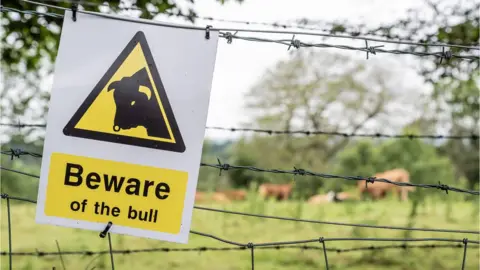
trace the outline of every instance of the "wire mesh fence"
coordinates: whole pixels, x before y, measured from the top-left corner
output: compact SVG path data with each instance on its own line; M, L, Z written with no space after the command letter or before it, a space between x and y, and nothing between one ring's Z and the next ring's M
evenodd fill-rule
M458 264L463 270L466 266L467 248L473 244L477 250L480 241L466 238L444 238L440 237L430 238L403 238L329 237L322 235L306 239L289 241L283 240L268 242L240 242L218 236L214 234L191 230L191 234L211 239L230 245L225 247L209 247L205 246L181 248L115 249L112 243L111 236L108 230L99 233L101 238L107 236L109 249L97 251L89 250L61 251L57 241L58 252L37 250L33 252L20 251L14 251L15 238L12 234L12 210L11 201L20 201L35 204L34 200L15 195L3 193L0 197L6 201L7 214L8 246L8 251L1 251L0 255L8 257L9 269L15 269L13 262L13 256L32 256L37 257L60 256L64 268L63 256L92 256L106 254L110 255L110 263L111 269L115 269L115 255L119 254L189 252L208 252L249 251L251 269L255 269L255 252L259 250L276 250L287 249L310 250L322 250L326 270L330 268L328 253L343 253L359 251L380 251L390 249L423 249L434 250L443 248L452 249L463 249L462 257ZM304 47L331 48L364 52L367 56L378 53L399 54L406 54L418 56L431 56L441 60L455 58L467 61L478 61L478 55L463 53L453 53L449 50L445 51L444 47L454 47L475 50L480 49L468 45L442 44L429 44L433 46L442 47L438 52L416 52L411 50L389 49L381 49L382 45L378 46L369 46L368 41L424 46L423 43L374 39L362 37L352 32L349 36L320 33L310 33L294 31L250 30L246 29L215 29L220 31L220 37L225 39L229 43L236 39L252 42L260 42L275 43L296 48ZM295 167L291 170L283 169L271 169L252 166L244 166L222 163L219 158L217 164L201 163L200 166L218 170L220 175L222 171L235 170L245 170L258 173L285 174L296 176L313 176L322 179L340 179L354 181L365 181L365 185L381 182L402 187L408 186L445 191L448 195L448 191L479 196L480 192L476 190L468 190L439 183L433 184L402 183L382 178L355 176L345 176L316 172ZM271 219L302 223L307 223L379 229L441 233L480 235L480 230L457 230L437 228L403 227L395 226L362 224L316 220L257 214L195 206L196 210L253 217L264 219ZM206 128L235 132L242 131L271 134L328 135L350 137L372 137L403 138L414 139L418 138L437 139L467 139L478 140L478 134L464 135L426 135L404 134L357 134L317 130L313 131L305 130L294 131L244 128L208 127ZM365 46L359 47L325 43L306 43L294 38L296 34L301 34L343 38L359 39L365 41ZM22 150L13 147L8 150L2 150L1 155L13 159L28 156L41 159L41 154ZM402 244L378 245L366 245L348 248L335 248L329 246L339 242L398 242ZM55 13L13 9L2 5L0 8L1 12L14 12L39 16L47 16L62 19L63 15ZM293 34L292 39L282 39L262 38L250 36L238 36L239 32ZM22 124L2 123L1 125L17 128L34 127L45 127L45 124ZM38 175L0 166L1 170L36 178ZM271 24L269 25L287 28L287 25ZM414 244L419 242L438 242L431 244ZM213 18L203 17L208 20Z
M101 232L99 236L108 235L109 251L65 251L49 252L36 250L35 252L13 252L12 248L11 217L11 200L16 200L35 204L37 202L30 199L2 194L1 198L6 200L7 210L9 252L2 251L0 255L4 256L8 256L11 269L12 269L12 256L37 256L35 257L78 255L89 256L109 254L111 262L111 269L115 269L114 254L126 254L160 252L195 252L218 251L238 251L247 249L250 250L251 262L251 269L255 269L255 254L254 250L269 249L279 250L284 249L315 250L323 250L326 269L329 269L328 257L327 252L343 253L347 252L371 250L402 249L414 249L463 248L463 256L461 268L465 270L467 249L468 244L480 245L480 241L475 240L448 238L359 238L352 237L338 238L331 238L321 237L309 239L290 241L267 242L257 243L252 242L244 243L234 241L211 234L192 230L189 233L216 240L234 247L206 247L184 248L161 248L116 250L112 245L111 236L108 232ZM393 226L347 223L327 221L302 219L277 216L262 215L217 209L199 206L194 206L195 209L200 210L260 218L265 219L273 219L304 223L324 224L340 226L360 227L364 228L430 232L441 233L454 233L480 235L480 231L472 230L456 230L436 228L397 227ZM394 245L370 245L344 249L340 248L326 248L326 242L337 242L340 241L381 242L401 242L404 244ZM1 169L35 178L39 178L39 176L11 169L1 167ZM411 245L410 242L443 242L451 244L431 244ZM318 242L322 246L317 246L305 245ZM27 153L31 156L39 158L42 155ZM7 155L12 154L8 150L1 153ZM217 165L209 167L217 168Z

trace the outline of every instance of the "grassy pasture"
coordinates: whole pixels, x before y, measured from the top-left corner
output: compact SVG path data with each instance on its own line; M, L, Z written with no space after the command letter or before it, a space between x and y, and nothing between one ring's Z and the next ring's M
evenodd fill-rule
M478 202L449 202L445 200L430 200L420 205L414 218L409 218L412 214L412 202L403 203L391 199L380 202L362 202L316 206L308 205L304 202L262 202L255 198L251 198L247 201L228 204L196 204L208 207L253 213L309 219L378 225L409 226L428 228L438 228L472 230L479 230ZM397 230L362 228L264 219L212 212L203 210L193 210L192 230L211 234L226 239L243 243L258 243L334 237L399 238L407 237L422 238L443 238L479 240L479 235L429 232L408 232ZM35 204L11 204L13 251L57 251L56 239L63 252L68 251L88 250L93 251L108 250L108 241L98 237L98 232L34 224ZM463 247L458 248L369 250L340 253L334 252L327 252L330 269L410 269L461 269L463 254ZM168 252L136 253L123 255L115 253L115 269L196 269L223 270L250 269L250 250L236 251ZM255 269L324 269L325 263L322 250L276 249L255 249ZM224 247L228 245L209 238L191 234L188 245L168 243L152 240L120 235L112 235L112 244L114 249L143 249L163 247L175 248L200 247ZM60 256L32 257L28 256L13 256L13 269L25 270L62 269ZM71 255L62 255L66 269L110 269L110 255L93 256ZM402 244L402 242L340 241L339 242L326 242L326 248L351 248L360 246ZM8 251L8 229L6 203L2 199L1 228L1 251ZM478 245L469 244L467 255L467 269L479 269L480 254ZM8 269L8 256L0 256L2 269ZM450 244L441 242L420 242L407 244ZM322 246L319 242L308 245Z

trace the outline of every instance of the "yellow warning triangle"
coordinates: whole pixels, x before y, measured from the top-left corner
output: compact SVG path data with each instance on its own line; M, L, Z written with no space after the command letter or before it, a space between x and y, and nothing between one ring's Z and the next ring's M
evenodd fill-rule
M146 147L177 152L185 152L185 145L151 52L143 32L139 31L133 37L81 105L62 131L65 135L115 143Z

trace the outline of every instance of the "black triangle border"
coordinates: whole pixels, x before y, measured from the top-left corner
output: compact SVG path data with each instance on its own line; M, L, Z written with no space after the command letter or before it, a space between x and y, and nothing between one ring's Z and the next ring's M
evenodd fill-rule
M182 153L186 150L183 139L166 93L152 54L149 48L145 35L142 31L138 31L129 42L81 105L63 129L63 135L114 143L151 148ZM75 129L75 126L87 110L97 97L108 82L138 43L141 45L147 63L151 72L152 78L155 84L172 131L176 143L170 143L159 141L105 133L87 130Z

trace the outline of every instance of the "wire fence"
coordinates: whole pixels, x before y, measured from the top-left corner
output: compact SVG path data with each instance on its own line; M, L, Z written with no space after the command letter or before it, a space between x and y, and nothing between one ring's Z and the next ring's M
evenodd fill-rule
M348 38L352 37L357 38L366 38L361 36L362 35L380 37L390 41L395 40L407 44L422 44L431 46L435 46L465 48L478 47L480 44L476 43L470 44L440 43L434 42L427 42L424 40L418 40L407 37L402 37L398 35L389 33L390 34L379 33L376 31L363 31L353 26L348 26L343 22L323 22L324 26L311 26L307 25L306 19L302 19L303 23L268 22L236 20L218 18L207 16L201 16L194 13L185 14L181 11L173 12L166 10L162 12L154 11L149 11L150 14L155 15L165 15L183 18L193 23L195 19L206 20L206 21L227 23L242 24L250 26L252 25L286 29L298 29L325 32ZM43 3L49 2L78 4L79 6L100 7L105 7L124 10L144 11L136 5L128 6L114 6L109 3L94 3L86 1L55 0L54 0L43 1ZM338 35L338 31L343 35ZM14 11L19 12L19 10Z
M340 179L354 181L365 181L366 186L370 183L372 184L376 182L386 183L402 187L415 187L435 189L444 190L448 195L448 191L471 194L472 195L480 195L480 191L474 190L470 190L454 187L440 183L438 184L419 184L407 182L398 182L383 178L379 178L370 176L369 177L355 176L345 176L316 172L294 167L294 170L274 169L261 168L253 166L247 166L235 165L221 162L220 159L217 159L218 163L216 164L205 163L201 162L199 167L206 167L218 169L220 176L222 171L233 170L246 170L254 172L281 174L285 174L297 176L312 176L329 179ZM15 149L11 148L10 150L5 150L1 151L1 155L8 155L12 158L28 155L34 157L41 158L42 154L25 151L21 149ZM38 178L39 176L22 172L7 168L0 167L0 169L18 173Z
M53 256L60 256L64 265L62 256L69 255L92 256L96 255L109 254L111 267L115 269L115 254L127 254L157 252L195 252L218 251L240 251L249 250L251 269L255 269L255 250L274 250L287 249L310 250L322 250L326 270L330 268L327 252L343 253L356 251L398 249L414 249L463 248L463 256L460 269L465 269L468 244L479 245L480 241L463 238L367 238L355 237L333 238L318 236L307 239L289 241L261 242L240 242L207 233L191 230L191 234L215 240L230 246L222 247L167 248L133 249L114 249L108 228L100 233L100 237L108 236L109 250L95 251L84 250L78 251L61 251L57 242L57 252L45 251L25 252L13 251L13 242L11 217L12 213L11 201L21 201L36 204L35 200L1 193L1 198L6 200L8 231L8 252L2 251L0 255L8 257L9 269L13 269L13 256L34 256L38 257ZM317 33L293 31L288 31L215 28L210 27L204 28L189 26L190 29L209 30L218 30L221 37L231 43L236 39L251 42L273 43L296 48L304 47L331 48L365 52L368 60L369 55L380 53L410 55L422 57L429 56L442 60L456 58L468 61L478 61L478 55L462 53L453 53L445 48L461 48L471 50L479 50L480 48L468 45L446 44L435 43L429 44L407 41L382 40L364 37L357 33L350 33L346 35L339 35L332 33ZM445 191L448 195L448 191L480 196L480 191L463 189L442 184L399 183L388 179L371 177L351 176L342 176L311 171L294 167L293 170L260 168L253 166L243 166L223 163L218 159L218 164L200 163L200 166L219 170L219 176L223 171L234 170L245 170L258 173L285 174L296 176L312 176L324 179L338 179L354 181L365 181L365 185L381 182L402 187L415 187ZM197 210L245 216L264 219L273 219L293 222L392 230L419 231L438 233L447 233L480 235L480 231L443 229L439 228L402 227L394 226L361 224L315 220L255 214L197 206L193 206ZM325 131L320 131L296 130L298 131L242 128L206 127L210 129L222 130L234 132L243 131L271 134L285 134L326 135L350 137L370 137L448 139L468 139L477 140L479 135L451 135L379 134L359 134ZM358 47L326 43L308 43L295 39L295 35L309 35L325 37L347 38L365 41L365 46ZM440 46L443 50L436 52L416 52L412 50L388 49L381 49L385 45L369 46L368 41L416 46ZM346 242L399 242L403 244L379 245L370 245L348 248L337 248L327 247L325 243ZM1 5L0 12L14 12L39 16L46 16L62 19L63 15L56 13L14 9ZM14 148L1 151L2 156L8 156L12 159L27 156L38 158L42 158L41 154ZM290 39L277 39L239 35L238 32L281 34L290 34L294 36ZM1 126L7 126L19 128L32 127L46 128L46 124L16 124L2 123ZM36 178L40 177L37 175L1 166L1 170ZM66 9L65 8L29 1L24 1L53 8ZM443 242L448 244L409 244L419 242ZM161 23L152 21L151 24L164 25ZM100 16L108 16L103 14L87 13Z
M430 56L437 58L441 61L456 58L468 61L479 61L479 55L469 54L456 54L449 50L445 50L445 47L460 47L472 50L480 50L480 47L443 44L430 44L414 43L399 41L385 40L381 40L363 37L347 36L332 34L292 31L264 30L224 28L213 28L210 26L203 28L192 26L169 25L154 21L147 23L159 25L170 27L193 29L208 31L211 30L219 30L219 38L225 38L230 45L234 39L252 42L270 43L274 43L286 46L290 49L291 47L298 48L304 47L309 48L332 48L344 50L358 51L365 52L368 60L370 55L380 53L408 55L412 55L421 57ZM327 37L345 38L354 39L359 39L365 41L365 46L357 47L345 45L322 43L315 43L303 42L298 39L295 39L295 35L309 35ZM443 50L436 52L417 52L410 50L388 49L382 49L383 45L369 46L367 41L373 41L381 43L409 44L419 46L441 46ZM280 39L264 38L249 36L239 36L237 32L263 33L278 34L290 34L294 36L290 39ZM58 18L62 18L64 15L52 13L43 13L32 10L27 11L9 8L2 5L0 8L0 12L17 12L27 14L46 16ZM120 20L134 20L127 17L112 17L107 14L87 12L78 10L77 12L83 12L92 15ZM67 8L44 4L27 0L23 1L63 10L69 10Z
M287 135L294 135L298 134L307 136L314 135L326 135L330 136L353 137L385 138L395 138L418 139L440 139L463 140L463 139L478 140L478 134L464 135L453 135L431 134L396 134L374 133L351 133L334 131L314 130L275 130L271 129L249 128L224 127L210 126L206 126L206 129L215 130L219 130L231 132L245 132L262 133L272 135L278 135L282 134ZM46 124L22 123L18 122L16 123L0 123L0 126L3 126L21 129L22 128L46 128Z
M21 256L34 256L41 257L55 255L82 255L89 256L94 255L109 254L111 261L111 268L115 270L114 258L114 254L125 254L155 252L189 252L218 251L244 250L249 248L251 257L251 269L255 269L255 264L254 249L297 249L306 250L310 249L319 250L323 250L326 270L329 270L327 251L339 253L356 251L369 250L401 249L418 248L426 248L430 249L439 248L459 248L463 247L463 252L462 269L465 269L466 256L468 243L472 244L479 245L480 241L470 240L467 238L460 239L442 238L355 238L351 237L339 238L330 238L320 237L308 239L289 241L254 243L253 242L243 243L230 240L219 237L212 234L191 230L189 233L209 238L231 245L236 247L223 247L171 248L158 248L131 250L113 250L112 245L111 236L108 232L109 251L71 251L45 252L41 251L31 252L12 252L11 211L10 200L16 200L33 203L37 203L35 201L28 199L10 196L2 193L1 198L6 200L7 210L9 252L1 252L0 255L9 257L10 269L12 269L12 256L16 255ZM404 242L400 245L368 246L344 249L334 248L326 248L326 242L338 242L341 241L358 241L365 242L369 241L376 242ZM408 242L437 242L458 243L445 245L434 244L426 245L407 245ZM320 243L322 247L314 246L305 246L310 243ZM478 235L480 232L474 232Z

